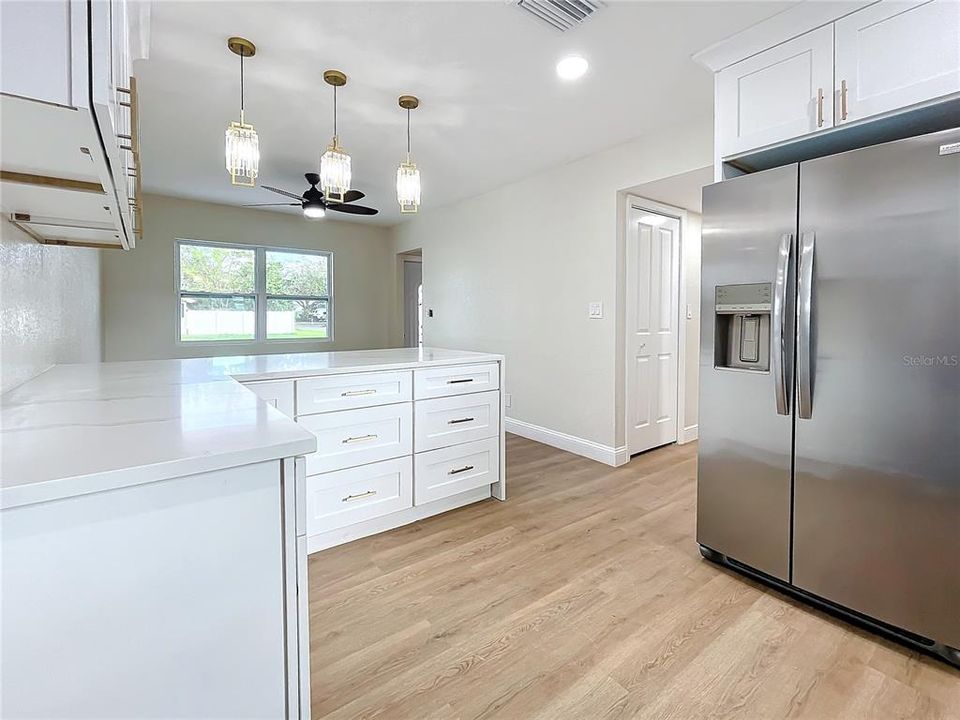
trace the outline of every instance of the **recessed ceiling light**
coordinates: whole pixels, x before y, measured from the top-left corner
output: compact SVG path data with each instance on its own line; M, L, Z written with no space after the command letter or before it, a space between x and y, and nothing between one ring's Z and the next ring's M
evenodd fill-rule
M588 68L588 64L587 60L580 56L573 55L564 58L559 61L556 66L556 71L559 77L564 80L574 80L578 79L584 75Z

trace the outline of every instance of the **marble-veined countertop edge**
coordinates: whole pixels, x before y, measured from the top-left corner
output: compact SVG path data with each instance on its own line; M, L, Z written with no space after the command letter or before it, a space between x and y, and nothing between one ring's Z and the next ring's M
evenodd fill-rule
M244 387L241 383L359 372L372 372L502 361L502 355L435 348L390 349L56 365L0 396L0 509L4 509L314 452L316 437Z

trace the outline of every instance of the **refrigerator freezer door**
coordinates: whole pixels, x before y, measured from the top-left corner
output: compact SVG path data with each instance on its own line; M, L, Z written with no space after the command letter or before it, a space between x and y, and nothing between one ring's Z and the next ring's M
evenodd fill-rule
M810 396L809 418L797 415L796 433L793 583L804 590L941 643L960 648L960 561L957 554L960 531L960 163L960 154L940 154L940 148L960 141L960 131L948 131L801 163L800 235L815 232L811 295L809 386L797 390Z
M792 417L790 403L795 285L792 271L797 217L798 168L797 164L733 179L703 188L703 208L699 452L697 516L698 543L781 580L789 581ZM731 295L739 285L769 284L773 298L769 337L770 368L759 370L723 366L729 349L724 346L723 331L730 316L716 313L716 289Z

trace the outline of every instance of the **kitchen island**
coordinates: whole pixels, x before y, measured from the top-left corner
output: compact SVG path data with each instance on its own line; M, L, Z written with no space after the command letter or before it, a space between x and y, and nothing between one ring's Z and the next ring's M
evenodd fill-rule
M0 398L0 532L2 536L2 715L45 717L193 716L198 717L307 717L309 713L306 553L492 496L504 498L501 356L439 349L399 349L55 366Z

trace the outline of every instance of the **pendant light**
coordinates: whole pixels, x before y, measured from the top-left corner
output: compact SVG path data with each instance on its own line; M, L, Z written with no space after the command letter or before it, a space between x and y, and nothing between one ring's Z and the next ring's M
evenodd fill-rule
M333 136L331 143L320 158L320 167L321 187L327 201L343 203L345 194L350 190L351 182L351 157L340 147L337 131L337 88L346 85L347 77L343 72L336 70L326 70L323 75L324 81L333 87L333 107L334 113Z
M406 160L400 163L397 172L397 196L401 213L406 214L418 213L421 200L421 190L420 173L415 163L411 162L410 111L418 107L420 101L415 96L403 95L398 100L399 106L405 110L407 115L407 147Z
M229 50L240 57L240 122L230 122L225 134L225 151L226 169L230 175L232 185L251 187L255 186L258 173L260 153L258 136L253 126L245 123L244 112L244 83L243 64L244 58L254 56L256 52L255 45L249 40L239 37L230 37L227 42Z

